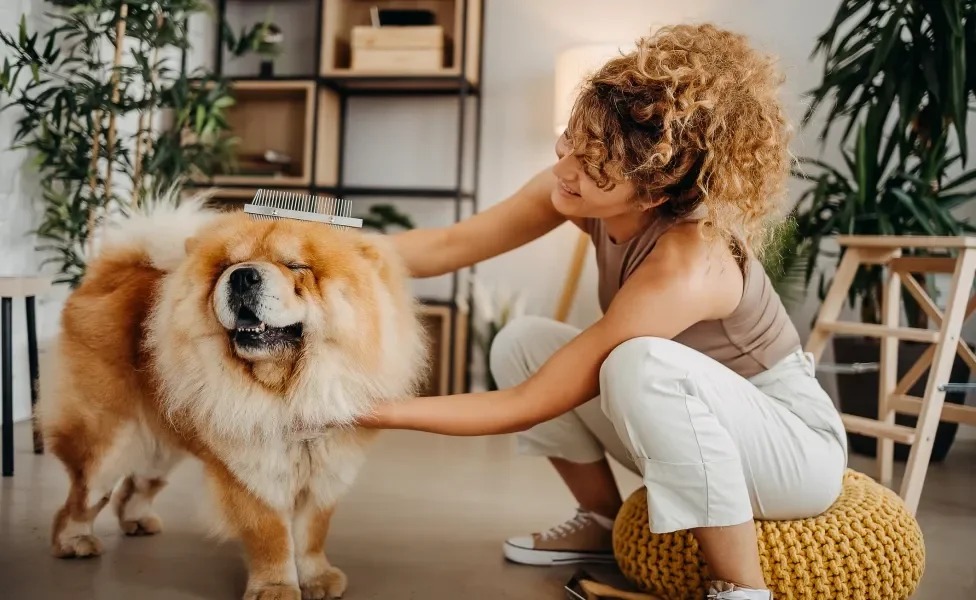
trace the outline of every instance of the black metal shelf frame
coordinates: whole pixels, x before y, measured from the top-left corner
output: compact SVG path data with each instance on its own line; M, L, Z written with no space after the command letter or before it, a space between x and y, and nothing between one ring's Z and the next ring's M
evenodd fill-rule
M479 211L478 193L482 126L482 103L480 86L473 83L467 69L468 31L468 11L471 7L471 0L457 0L462 29L460 39L455 41L456 47L461 49L458 61L460 72L456 75L398 76L322 75L321 48L323 33L323 5L327 0L316 0L314 64L315 76L254 77L231 77L235 81L315 81L316 89L313 100L311 186L279 186L286 188L308 190L314 194L324 194L342 197L387 197L405 199L441 199L454 201L454 222L461 221L463 205L468 204L472 215ZM345 153L349 99L362 96L407 96L456 97L458 104L457 152L455 186L451 188L406 188L347 186L344 182ZM318 152L319 92L324 88L332 91L339 96L337 185L323 186L316 181ZM427 304L450 307L452 314L450 322L450 347L454 348L458 340L456 299L459 292L459 272L451 275L451 298L447 300L420 299ZM473 147L471 161L473 190L464 190L468 99L474 99L475 117ZM223 76L224 43L222 27L230 0L216 0L217 37L215 52L215 74ZM486 0L479 2L478 61L478 82L484 80L484 21ZM467 332L465 354L468 363L464 367L464 390L470 389L470 372L473 338L470 331L474 310L469 310L466 321ZM264 180L256 179L253 185L236 184L224 186L234 188L256 188L276 185L273 179ZM448 388L453 391L455 385L455 351L450 353ZM468 306L473 309L473 299L468 295ZM473 266L467 270L474 276L477 267ZM185 51L182 61L185 70Z

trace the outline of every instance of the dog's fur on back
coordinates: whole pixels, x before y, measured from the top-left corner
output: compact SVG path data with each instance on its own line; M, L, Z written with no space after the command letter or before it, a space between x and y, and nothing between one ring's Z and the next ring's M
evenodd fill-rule
M151 505L171 470L186 456L201 460L222 520L222 531L240 538L246 550L249 574L246 600L289 600L338 597L345 591L346 577L325 559L324 544L332 509L356 478L372 433L352 425L376 403L413 395L426 368L424 340L404 268L385 238L298 221L254 221L242 213L221 214L204 210L194 201L177 208L165 207L123 221L106 239L79 287L70 294L62 313L62 331L53 355L55 363L41 392L38 414L46 444L65 466L71 482L68 498L53 520L52 553L62 557L94 556L101 553L91 523L110 500L123 530L130 535L156 534L162 526Z

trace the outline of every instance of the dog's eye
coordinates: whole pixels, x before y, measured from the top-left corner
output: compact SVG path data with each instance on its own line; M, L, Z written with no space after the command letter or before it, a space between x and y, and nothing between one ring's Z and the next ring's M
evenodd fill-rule
M296 263L291 263L286 265L287 268L295 272L308 271L312 269L307 265Z

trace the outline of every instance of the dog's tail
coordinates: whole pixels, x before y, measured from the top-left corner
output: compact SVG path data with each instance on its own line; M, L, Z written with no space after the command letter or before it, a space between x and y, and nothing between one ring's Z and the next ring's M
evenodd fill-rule
M179 190L175 188L170 191L146 198L142 205L128 215L106 226L100 252L107 253L119 250L134 252L157 269L168 272L174 270L186 255L186 241L195 235L221 213L215 210L206 208L205 204L212 193L201 192L189 198L179 200Z

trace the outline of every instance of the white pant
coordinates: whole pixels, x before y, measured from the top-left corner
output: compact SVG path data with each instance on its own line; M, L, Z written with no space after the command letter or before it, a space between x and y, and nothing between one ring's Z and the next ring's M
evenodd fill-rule
M642 476L648 497L650 529L655 533L741 524L754 519L786 520L812 517L826 510L838 498L847 461L846 439L839 413L816 379L811 358L799 350L765 372L747 380L703 354L668 339L644 337L629 340L613 350L600 368L600 396L565 414L518 434L518 446L521 453L558 458L577 463L596 462L608 454ZM502 328L491 349L490 368L499 387L509 388L525 380L580 331L574 327L539 317L521 317Z

